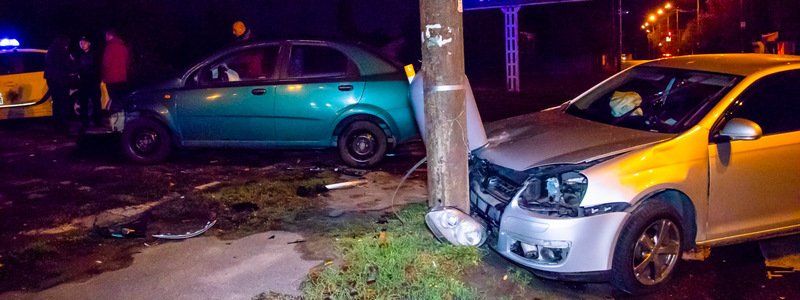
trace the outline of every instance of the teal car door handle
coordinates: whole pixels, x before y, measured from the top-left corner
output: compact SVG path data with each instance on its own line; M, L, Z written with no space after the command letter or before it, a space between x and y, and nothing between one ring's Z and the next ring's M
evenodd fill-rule
M254 89L250 92L254 95L258 95L257 96L266 94L266 89L261 88L257 88L255 89Z
M338 88L341 91L352 91L354 87L351 85L339 85Z

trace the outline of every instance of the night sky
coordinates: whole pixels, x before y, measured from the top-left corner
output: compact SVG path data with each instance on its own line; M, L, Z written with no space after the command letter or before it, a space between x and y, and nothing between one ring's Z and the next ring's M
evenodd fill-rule
M136 0L113 1L80 0L0 0L0 36L17 36L26 47L43 48L58 34L66 34L75 39L85 34L99 41L103 28L116 27L132 46L137 57L137 73L146 78L164 77L227 45L231 41L230 24L237 19L245 20L260 39L313 38L353 41L380 48L393 41L403 40L391 55L400 63L413 63L419 60L419 5L417 0ZM585 2L526 7L520 11L520 48L523 73L591 72L599 64L600 56L611 51L613 37L610 0L593 0ZM499 9L464 12L467 70L470 77L482 77L502 80L504 69L503 16ZM623 8L630 12L623 17L625 51L639 57L646 52L646 36L639 28L648 12L666 1L654 0L623 0ZM674 0L675 5L693 8L695 0ZM768 15L767 8L747 7L752 14ZM778 7L784 7L794 0L766 0ZM685 20L693 19L693 15L686 15ZM702 0L723 2L734 0Z

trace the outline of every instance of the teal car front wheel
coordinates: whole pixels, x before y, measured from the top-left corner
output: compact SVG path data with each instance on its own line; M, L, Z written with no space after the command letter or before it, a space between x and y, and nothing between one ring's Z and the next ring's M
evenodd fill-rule
M388 142L386 134L378 125L368 121L356 121L348 126L339 137L338 142L338 147L340 156L345 163L351 166L358 167L370 167L380 162L386 153L388 148Z

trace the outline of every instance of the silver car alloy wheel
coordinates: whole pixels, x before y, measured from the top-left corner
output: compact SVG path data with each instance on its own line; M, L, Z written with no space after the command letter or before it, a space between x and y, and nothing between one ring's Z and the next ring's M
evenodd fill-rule
M680 236L679 231L675 223L667 219L658 219L646 227L635 243L633 255L633 267L634 275L641 284L648 286L659 284L669 276L675 267L680 255Z

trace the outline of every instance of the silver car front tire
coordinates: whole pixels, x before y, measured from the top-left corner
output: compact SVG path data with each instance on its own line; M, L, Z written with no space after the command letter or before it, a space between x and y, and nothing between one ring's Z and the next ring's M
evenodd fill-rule
M645 203L633 213L621 233L615 249L612 268L612 284L619 289L634 295L650 293L662 288L668 283L675 273L683 247L682 241L681 218L673 206L661 200L654 199Z

